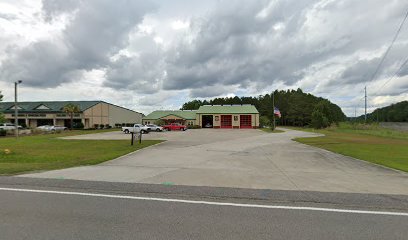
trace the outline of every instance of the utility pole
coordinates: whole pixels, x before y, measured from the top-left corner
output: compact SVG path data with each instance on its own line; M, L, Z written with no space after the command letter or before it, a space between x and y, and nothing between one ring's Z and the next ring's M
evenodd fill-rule
M17 85L23 82L20 80L19 80L14 83L15 85L15 103L14 107L15 111L15 123L14 121L15 128L15 135L17 139L18 137L18 108L17 101L18 103L17 98Z
M356 114L356 106L355 108L354 121L357 121Z
M275 120L275 111L274 96L274 91L272 95L273 101L273 129L274 131L276 127Z
M367 121L367 92L366 85L364 89L365 93L365 124Z

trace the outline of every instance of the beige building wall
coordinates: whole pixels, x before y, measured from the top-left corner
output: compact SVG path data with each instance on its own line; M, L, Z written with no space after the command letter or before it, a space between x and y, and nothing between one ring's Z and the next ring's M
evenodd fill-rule
M259 128L259 114L253 114L252 117L252 126L258 128Z
M128 123L142 123L142 120L143 114L136 112L110 104L106 104L104 104L109 106L106 110L109 117L108 118L109 125L113 127L117 124Z
M221 115L219 114L214 114L213 117L213 127L220 127L221 125Z
M232 127L235 128L239 128L240 126L240 115L238 114L233 114L232 117Z
M56 125L64 126L64 122L65 124L64 119L57 119L56 121Z
M104 103L99 103L94 106L84 111L84 118L89 119L88 124L87 122L85 128L90 128L94 127L95 124L108 124L108 110L107 112L108 107L102 105L107 105Z
M142 124L146 125L147 124L154 124L156 120L150 119L146 119L142 121Z
M32 128L38 127L37 126L37 120L35 119L30 119L29 123L29 127Z

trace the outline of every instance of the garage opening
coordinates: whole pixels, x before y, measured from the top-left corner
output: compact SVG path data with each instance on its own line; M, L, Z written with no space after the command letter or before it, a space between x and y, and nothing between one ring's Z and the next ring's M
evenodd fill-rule
M221 128L232 128L232 115L221 115Z
M240 115L240 128L252 128L252 120L251 115Z
M213 128L213 115L203 115L202 118L202 128Z

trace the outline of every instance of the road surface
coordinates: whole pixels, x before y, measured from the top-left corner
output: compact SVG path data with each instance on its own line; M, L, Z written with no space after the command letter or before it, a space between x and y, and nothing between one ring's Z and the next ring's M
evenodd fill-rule
M312 137L318 134L289 130L283 133L266 133L260 130L246 129L197 129L199 130L177 131L145 134L144 139L168 139L164 143L138 151L123 157L94 166L87 166L23 175L25 177L86 180L92 181L125 182L157 184L168 183L178 185L265 189L305 191L346 192L361 193L396 194L408 194L408 174L317 148L298 143L291 139L298 137ZM129 138L129 136L119 132L76 136L68 137L82 139L108 139Z
M32 179L0 178L0 239L209 239L213 240L218 239L312 239L316 240L355 239L408 239L408 200L406 196L329 193L282 191L273 191L246 189L234 189L109 183L65 180L61 181ZM314 197L321 202L309 201Z

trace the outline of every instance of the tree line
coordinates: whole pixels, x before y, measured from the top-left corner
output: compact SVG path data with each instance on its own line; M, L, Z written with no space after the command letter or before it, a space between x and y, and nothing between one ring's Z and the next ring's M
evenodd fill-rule
M326 99L312 95L313 94L305 93L299 88L296 90L277 90L270 94L262 95L255 97L234 97L216 98L209 100L193 100L183 104L181 110L196 110L203 105L219 105L242 104L252 104L258 109L261 119L261 124L273 119L273 96L274 94L275 107L279 108L282 116L281 118L276 118L276 123L279 125L292 126L312 126L318 128L329 126L331 124L346 120L346 117L340 107Z
M386 107L376 109L372 113L368 114L367 115L367 120L371 122L408 122L408 101L403 101L391 105ZM359 117L359 120L364 119L364 115Z

